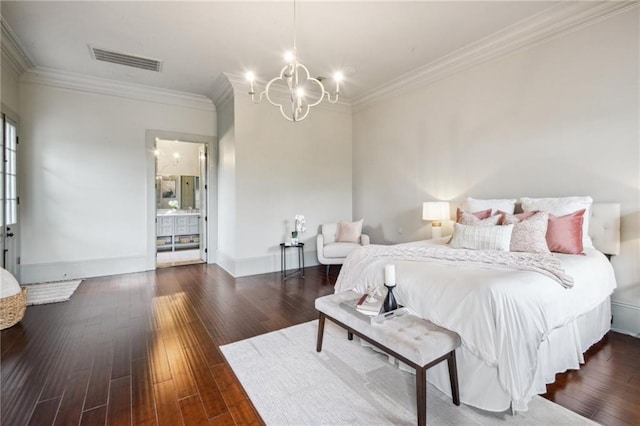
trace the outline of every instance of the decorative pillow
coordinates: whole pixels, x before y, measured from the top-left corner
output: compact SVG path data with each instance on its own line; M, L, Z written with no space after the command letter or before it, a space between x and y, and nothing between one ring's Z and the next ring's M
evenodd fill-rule
M463 205L464 210L469 211L477 211L489 209L494 213L500 210L513 215L515 209L516 199L476 199L469 197L465 201Z
M474 212L467 212L458 208L456 214L456 222L460 223L462 213L466 213L471 214L477 218L480 219L485 219L491 216L491 214L492 210L490 209Z
M510 251L519 252L542 253L550 253L547 243L546 236L549 218L549 214L545 212L528 212L514 215L503 213L501 224L506 225L513 224L514 226L510 243Z
M570 197L542 198L521 198L521 202L523 211L527 212L536 210L541 211L546 211L551 214L557 216L564 216L582 209L586 209L582 226L583 247L594 247L589 235L589 224L593 199L589 196L572 196Z
M490 214L491 210L487 210L479 212L473 213L458 210L458 218L457 222L464 225L473 226L493 226L497 225L502 217L500 214L498 214L491 216Z
M479 250L488 250L509 251L511 237L514 225L496 226L469 226L457 223L454 223L454 232L450 244L454 248L461 248Z
M351 223L339 222L338 226L338 230L336 240L338 242L346 242L359 243L362 230L363 219Z
M582 254L584 250L583 241L583 227L584 217L586 210L582 209L573 213L559 217L549 213L548 227L546 237L548 247L553 252L569 254Z

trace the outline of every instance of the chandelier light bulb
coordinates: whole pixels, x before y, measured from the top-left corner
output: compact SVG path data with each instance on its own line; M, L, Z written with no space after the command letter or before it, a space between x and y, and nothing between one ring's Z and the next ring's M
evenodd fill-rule
M341 82L344 78L343 73L339 71L334 74L334 80L337 82Z
M173 155L173 156L175 159L179 159L180 158L180 154L177 152L176 151Z
M286 51L284 55L284 58L287 63L290 63L294 61L295 60L295 56L293 52L291 51Z
M253 72L251 71L247 71L245 75L246 80L250 82L254 82L255 80L255 76Z

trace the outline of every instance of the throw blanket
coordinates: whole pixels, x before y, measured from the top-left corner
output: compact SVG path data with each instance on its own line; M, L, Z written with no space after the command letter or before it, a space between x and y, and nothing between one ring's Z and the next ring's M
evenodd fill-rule
M571 288L573 284L573 278L566 274L559 259L550 254L511 252L441 248L398 246L369 245L352 252L349 257L349 261L345 263L336 283L336 288L340 288L342 282L351 283L356 282L363 268L373 260L383 258L390 260L402 260L426 262L431 261L469 265L500 269L506 269L527 270L537 272L553 279L566 288Z

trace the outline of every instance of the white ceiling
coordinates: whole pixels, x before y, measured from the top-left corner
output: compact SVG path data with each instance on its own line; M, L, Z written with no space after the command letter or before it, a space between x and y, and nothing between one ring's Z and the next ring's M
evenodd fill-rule
M248 69L254 70L259 80L267 80L275 76L283 65L282 53L291 47L293 34L293 3L289 1L246 2L242 1L133 1L125 2L103 1L1 1L1 15L17 36L34 65L99 77L209 96L221 71L241 75ZM533 1L438 1L381 2L377 1L303 1L297 3L297 38L298 56L314 76L330 76L338 69L343 70L346 79L341 93L348 99L355 99L390 80L554 6L557 2ZM92 60L88 45L159 59L163 62L162 72L158 73Z

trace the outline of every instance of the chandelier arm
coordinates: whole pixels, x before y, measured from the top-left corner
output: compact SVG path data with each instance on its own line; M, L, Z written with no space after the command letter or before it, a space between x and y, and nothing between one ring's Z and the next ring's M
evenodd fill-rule
M331 98L331 94L329 92L325 91L327 98L328 101L333 104L337 103L339 99L339 93L335 93L334 95L335 95L334 99Z
M252 102L256 104L258 104L262 102L263 97L265 97L266 91L262 91L259 95L258 100L255 99L255 91L254 93L250 93Z

